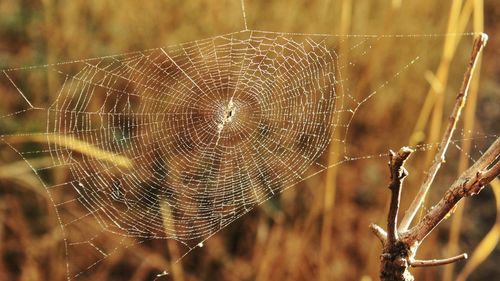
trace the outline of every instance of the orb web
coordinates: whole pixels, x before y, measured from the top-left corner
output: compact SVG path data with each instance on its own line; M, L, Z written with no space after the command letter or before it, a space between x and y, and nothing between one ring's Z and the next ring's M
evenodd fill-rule
M68 258L86 252L90 257L84 261L68 262L68 279L72 280L82 276L114 252L133 245L132 238L140 243L154 239L172 239L183 244L188 251L256 206L305 178L309 171L327 168L317 160L323 155L338 124L338 113L342 112L337 90L340 84L335 51L320 38L253 31L243 31L168 47L118 55L51 65L43 69L56 86L53 100L47 108L37 108L30 103L15 71L4 71L2 78L13 86L31 107L20 114L34 114L47 120L46 132L42 134L29 134L30 138L47 146L27 151L10 144L15 143L13 138L1 138L28 160L35 155L50 158L52 165L32 168L43 181L56 207L64 233ZM121 247L111 246L106 241L106 232L117 236ZM64 167L70 173L55 180L48 177ZM98 225L99 229L87 230L93 226ZM28 75L36 75L37 68Z
M80 201L108 230L126 234L174 238L186 242L208 236L236 218L242 213L293 183L302 179L306 170L323 152L329 143L332 119L335 113L335 80L333 55L323 46L313 41L297 42L282 36L261 36L248 32L239 37L229 36L126 56L88 61L74 76L67 76L50 111L48 130L73 137L104 150L131 159L133 168L124 170L103 159L84 156L75 159L70 152L58 147L50 149L55 161L74 161L70 168L75 180L73 187L81 197ZM171 214L167 221L162 221L161 209L167 206ZM92 104L95 96L105 97L100 105ZM111 219L114 223L109 225L101 218Z
M343 74L354 62L340 63L341 56L336 53L338 43L345 39L329 35L284 33L250 30L237 32L162 48L30 68L5 70L0 75L0 89L9 89L24 99L28 108L0 118L5 120L14 117L39 118L47 121L43 133L0 134L0 139L17 151L39 177L55 207L63 230L67 262L68 281L82 278L118 251L156 240L174 240L183 245L182 254L189 252L211 236L255 207L288 188L333 166L350 160L371 157L364 155L352 158L345 148L348 129L357 110L376 93L417 60L420 53L408 53L409 58L370 92L360 97L354 96L344 86ZM372 45L384 38L414 45L415 36L353 36L349 51L358 58L375 59L368 55ZM48 89L53 93L45 108L31 102L29 91L36 88ZM331 164L326 149L333 145L340 147L341 160ZM24 146L20 138L28 139L36 145ZM48 159L48 163L36 159Z

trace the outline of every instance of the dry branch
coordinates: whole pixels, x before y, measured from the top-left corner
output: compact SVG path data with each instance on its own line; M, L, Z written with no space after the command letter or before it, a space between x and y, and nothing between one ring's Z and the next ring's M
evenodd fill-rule
M500 156L500 138L498 138L475 164L463 173L451 186L446 192L443 197L423 218L416 226L412 228L406 233L404 238L405 242L409 244L420 243L446 216L462 198L478 194L482 189L486 185L500 174L500 161L498 161Z
M457 179L445 193L443 197L424 217L416 226L408 230L408 228L421 205L444 159L449 144L464 105L472 75L478 57L487 40L486 34L482 34L475 40L470 61L465 76L446 130L444 134L432 166L420 189L405 215L398 230L397 221L403 180L408 174L403 165L413 151L404 146L397 154L391 151L389 164L391 180L389 187L391 191L391 200L387 225L387 233L379 226L372 224L370 228L383 244L383 251L381 255L380 280L385 281L413 281L414 277L409 271L410 267L438 266L453 263L467 258L466 254L444 259L418 260L414 258L422 241L446 216L462 198L478 194L483 188L487 184L500 175L500 138L497 138L487 151L467 170Z
M379 226L372 224L370 228L383 244L383 250L381 257L380 279L384 281L410 281L414 280L409 271L409 267L421 267L438 266L456 262L467 258L466 254L444 259L416 260L414 258L422 241L446 216L462 198L478 194L487 184L500 175L500 138L497 138L487 151L467 170L452 184L443 197L426 215L417 225L401 235L397 232L392 234L397 224L397 212L400 201L400 193L402 186L402 181L407 175L403 162L409 157L412 151L404 147L396 154L391 151L389 165L391 173L391 182L389 186L392 193L391 204L388 217L388 234Z
M397 216L398 216L402 185L404 178L409 174L403 166L405 162L413 151L413 150L407 147L403 147L397 154L390 150L390 157L389 166L391 177L391 181L389 185L389 190L390 188L392 196L391 199L390 208L388 216L388 223L387 225L388 233L387 235L388 243L393 244L399 239L398 235L397 226Z
M468 91L474 70L480 53L487 42L488 38L486 34L482 33L479 37L475 39L468 66L459 92L456 98L455 105L449 119L448 126L438 147L438 150L432 165L427 175L416 196L402 219L398 231L403 232L407 230L424 201L429 189L433 182L435 177L441 166L441 164L445 162L445 155L449 145L452 136L455 130L467 97Z

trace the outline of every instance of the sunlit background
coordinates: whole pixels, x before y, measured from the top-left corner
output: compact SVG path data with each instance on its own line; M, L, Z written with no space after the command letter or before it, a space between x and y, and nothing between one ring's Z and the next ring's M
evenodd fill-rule
M165 280L377 280L381 244L369 231L368 225L373 222L384 225L389 200L387 158L378 155L404 145L433 144L438 142L462 79L473 36L442 36L427 52L422 64L415 64L416 73L424 74L415 80L409 71L399 79L391 80L370 103L370 109L358 113L350 128L351 140L347 147L354 155L371 157L336 166L291 188L260 206L216 234L198 248L176 263L183 251L176 243L160 240L120 250L88 275L88 280L149 280L165 269L170 270ZM145 1L125 0L1 0L0 5L0 69L47 64L167 46L245 29L240 0L182 1L156 0ZM473 80L468 101L446 164L424 208L430 208L452 181L484 148L500 128L500 46L497 34L500 29L500 2L493 0L436 1L398 0L356 1L347 0L285 1L246 0L245 4L248 29L308 33L349 34L428 34L487 32L490 37L481 65ZM0 144L0 280L66 280L66 259L60 226L52 204L39 180L24 161L6 145ZM497 179L477 197L467 200L425 241L418 254L419 259L445 258L463 252L469 252L470 260L443 267L414 270L417 280L494 280L500 277L500 219L496 217L500 207L500 183ZM344 37L337 47L343 61L359 64L351 68L349 89L354 97L365 97L409 63L406 51L390 40L380 40L366 58L361 58L359 50L351 50L356 39ZM408 165L410 174L403 192L403 209L410 202L432 160L433 147L414 155ZM45 120L0 118L0 134L45 130ZM0 117L17 111L25 105L19 96L6 95L0 83ZM34 104L42 104L54 96L48 93L31 97ZM338 155L337 147L331 145L329 155ZM61 171L58 177L64 177L69 171Z

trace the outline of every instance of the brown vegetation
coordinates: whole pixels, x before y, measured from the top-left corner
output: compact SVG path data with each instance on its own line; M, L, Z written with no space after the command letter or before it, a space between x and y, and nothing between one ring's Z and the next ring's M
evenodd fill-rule
M116 241L112 235L102 237L102 243L111 246L121 243L120 250L88 276L88 280L145 280L168 268L171 280L374 280L378 279L380 244L369 232L368 224L385 222L389 201L384 185L387 181L385 150L406 145L432 144L413 155L406 165L411 174L406 180L401 205L407 207L434 158L436 145L446 126L470 51L471 37L447 36L425 54L425 63L415 65L416 73L425 73L425 79L409 75L393 80L383 88L383 96L370 101L370 110L359 111L350 129L349 155L374 156L336 166L297 185L263 204L225 228L177 263L173 262L184 253L179 245L171 241L151 241L129 248L134 242L128 239ZM243 26L239 0L185 1L41 0L37 1L1 0L0 5L0 68L34 65L159 47L241 30ZM436 180L438 186L449 186L493 140L499 129L499 91L498 38L500 5L491 1L401 1L397 0L363 1L278 1L249 1L245 4L249 29L313 33L348 34L421 34L481 32L492 34L482 62L476 66L482 70L480 84L478 72L473 78L464 112L445 164ZM66 280L65 252L58 220L47 192L26 163L8 145L0 144L0 280ZM418 258L422 260L456 255L460 252L472 253L468 261L437 268L415 269L416 280L492 280L500 276L498 265L500 233L500 182L496 178L480 195L458 206L450 217L419 248ZM355 54L342 56L340 64L356 63L349 89L354 97L364 97L409 63L407 54L390 40L380 40L367 58ZM37 122L37 114L22 119L0 118L0 135L45 130L46 122ZM0 116L18 111L26 105L18 96L6 95L0 82ZM34 107L55 96L58 80L30 86L48 94L31 96ZM56 138L79 153L109 158L97 150L85 148L80 141ZM418 217L422 217L445 190L437 188L431 191ZM354 39L347 38L336 45L340 54L350 54ZM49 176L55 182L69 178L69 171L59 169ZM325 162L337 163L340 147L332 146ZM52 159L36 158L29 162L44 168ZM16 144L37 143L37 140L17 136ZM90 223L84 227L92 233L99 231L99 225ZM70 215L78 217L82 210L74 209ZM126 168L129 164L126 158L122 162ZM86 253L72 253L83 258Z

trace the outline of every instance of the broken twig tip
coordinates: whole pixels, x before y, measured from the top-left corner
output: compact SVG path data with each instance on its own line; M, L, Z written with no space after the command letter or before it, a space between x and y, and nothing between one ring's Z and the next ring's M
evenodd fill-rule
M369 227L372 231L382 243L384 245L387 239L387 232L379 226L377 225L372 223Z
M405 153L413 153L414 151L412 148L405 146L401 148L401 151Z
M481 33L479 37L479 39L483 47L486 45L489 38L487 34L485 33Z

